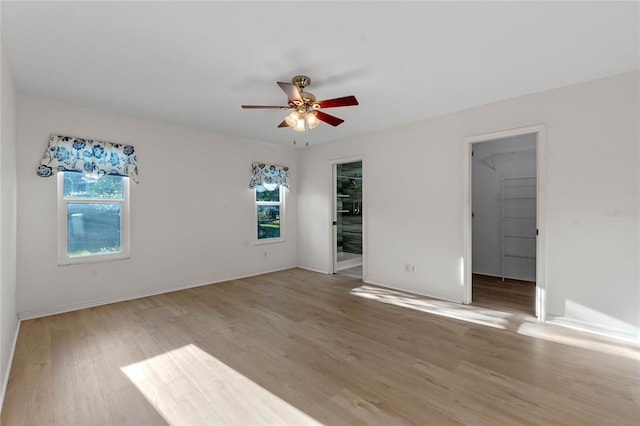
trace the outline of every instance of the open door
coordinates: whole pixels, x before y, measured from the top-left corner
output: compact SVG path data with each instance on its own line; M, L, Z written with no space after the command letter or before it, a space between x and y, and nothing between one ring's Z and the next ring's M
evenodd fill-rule
M333 200L334 256L334 273L343 273L362 278L363 252L363 184L362 161L352 161L354 162L337 163L333 165Z

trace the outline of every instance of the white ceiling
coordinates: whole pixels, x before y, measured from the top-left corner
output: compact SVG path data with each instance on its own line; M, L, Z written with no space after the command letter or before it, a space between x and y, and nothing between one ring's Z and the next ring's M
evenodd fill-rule
M505 99L624 72L639 68L639 2L156 2L16 2L2 0L0 7L3 40L18 92L248 139L291 146L294 139L305 140L305 135L276 127L287 113L280 110L241 110L240 104L286 104L286 97L275 81L289 81L295 74L306 74L313 80L308 90L323 99L355 94L361 105L324 111L347 120L336 129L324 124L309 132L310 144L318 144L417 121Z

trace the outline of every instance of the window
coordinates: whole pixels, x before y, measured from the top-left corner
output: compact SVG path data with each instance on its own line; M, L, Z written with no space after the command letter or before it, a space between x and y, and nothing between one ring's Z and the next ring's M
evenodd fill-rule
M58 204L59 264L83 263L114 259L127 258L129 254L129 178L112 175L107 175L97 180L88 178L78 172L59 172L58 177Z
M283 236L282 232L283 228L284 208L284 190L279 184L274 187L268 184L255 186L256 215L257 231L257 238L258 242L270 242L283 241Z

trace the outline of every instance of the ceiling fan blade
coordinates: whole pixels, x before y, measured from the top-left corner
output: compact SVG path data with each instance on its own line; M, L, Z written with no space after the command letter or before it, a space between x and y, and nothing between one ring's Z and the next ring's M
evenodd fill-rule
M302 103L303 101L301 97L298 89L294 84L283 82L277 82L277 83L282 90L287 94L288 98L292 101L296 101Z
M325 113L321 111L316 111L316 118L327 123L333 126L337 126L344 122L344 120L334 116Z
M258 105L242 105L240 106L244 109L288 109L291 107L289 106L278 106Z
M351 96L318 101L316 103L322 108L328 108L337 107L350 106L359 105L359 104L355 96L351 95Z
M283 120L277 127L279 128L290 127L286 122L286 120Z

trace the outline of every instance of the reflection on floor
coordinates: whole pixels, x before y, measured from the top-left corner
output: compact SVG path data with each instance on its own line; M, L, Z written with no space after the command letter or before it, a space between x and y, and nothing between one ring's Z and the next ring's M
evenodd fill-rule
M362 255L354 253L346 252L338 252L336 256L337 263L336 266L336 270L341 272L355 268L360 267L359 278L362 278L362 272L361 268L362 264ZM345 274L351 276L358 271L351 271Z
M359 279L361 280L363 277L363 269L362 265L358 265L360 266L357 266L338 271L339 275L340 274Z
M337 261L340 262L353 259L361 259L362 255L360 254L345 252L338 252L337 255Z

